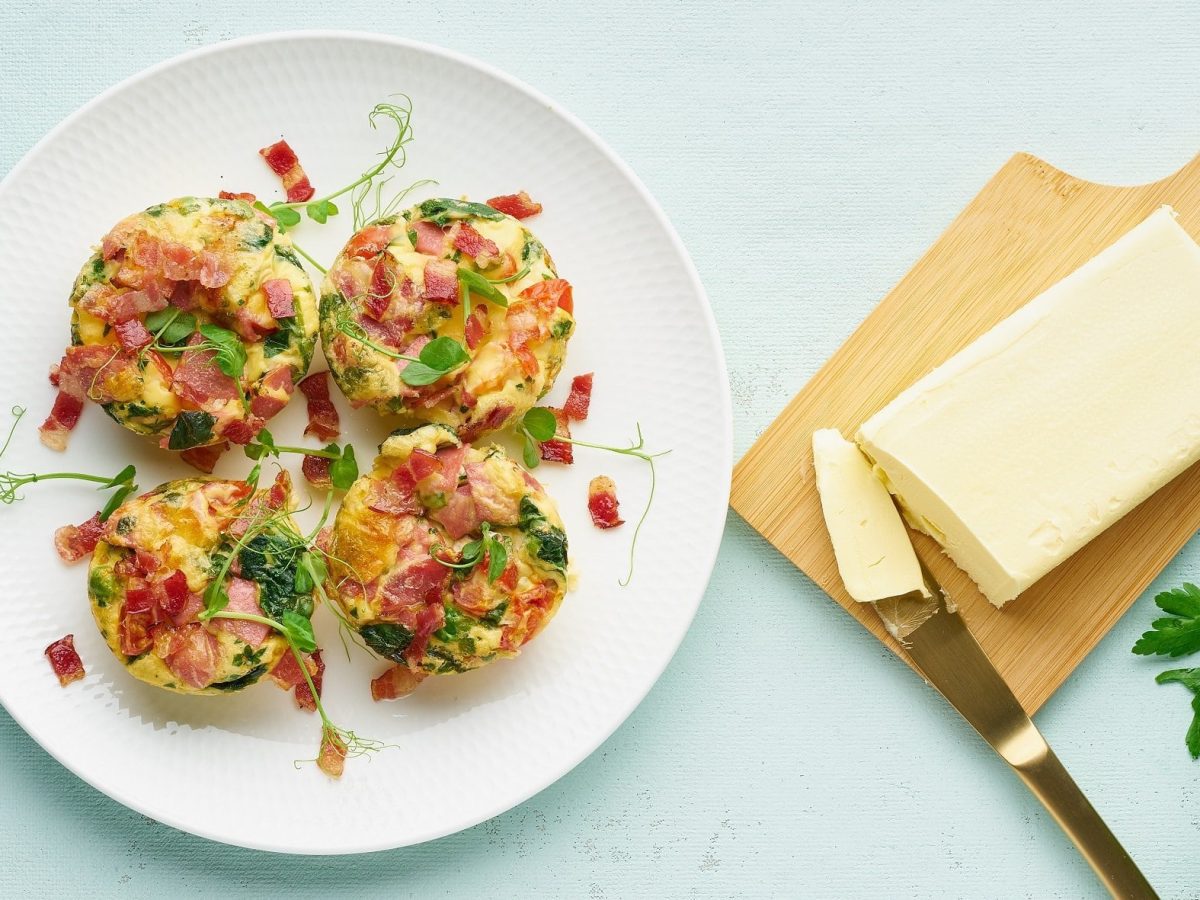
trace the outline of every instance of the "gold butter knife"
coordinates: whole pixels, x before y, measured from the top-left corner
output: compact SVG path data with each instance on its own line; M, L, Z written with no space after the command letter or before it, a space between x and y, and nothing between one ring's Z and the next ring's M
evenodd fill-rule
M936 580L922 562L921 566L929 599L916 592L875 602L874 606L888 629L901 643L922 674L1010 766L1070 838L1111 895L1118 898L1157 898L1155 891L1071 777L978 644Z

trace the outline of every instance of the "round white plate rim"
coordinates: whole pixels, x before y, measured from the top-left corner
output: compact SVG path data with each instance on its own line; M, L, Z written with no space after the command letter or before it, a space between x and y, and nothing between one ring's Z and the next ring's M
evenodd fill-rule
M633 186L671 243L697 296L702 300L701 311L721 375L719 405L723 413L719 431L711 436L719 446L725 474L721 494L728 496L732 471L732 404L725 358L714 314L693 260L663 209L634 171L588 126L544 93L487 62L431 43L377 33L335 29L298 29L263 33L210 44L190 50L154 64L105 89L52 127L0 181L0 197L20 176L25 168L59 133L116 94L172 68L211 54L258 44L297 40L356 40L388 45L436 55L476 70L523 93L550 109L588 140ZM642 692L632 691L629 704L595 742L513 800L508 797L497 806L455 827L435 829L399 843L394 840L364 841L354 849L344 849L332 854L274 844L268 841L234 842L209 829L198 828L160 810L151 808L73 765L46 743L29 721L0 700L8 713L48 754L83 781L123 805L170 827L211 840L268 852L307 855L351 855L384 851L418 844L461 832L513 809L557 782L593 754L632 714L658 682L690 629L715 567L728 514L727 506L723 515L714 519L707 555L701 560L706 574L670 653Z

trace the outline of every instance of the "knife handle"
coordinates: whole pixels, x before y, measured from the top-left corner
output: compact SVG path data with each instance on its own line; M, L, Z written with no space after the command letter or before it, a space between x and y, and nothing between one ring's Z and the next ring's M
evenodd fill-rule
M1030 790L1050 813L1075 845L1113 897L1135 900L1157 900L1157 894L1083 793L1033 724L1029 721L1029 729L1013 735L1017 743L1000 751L1002 755ZM1015 753L1012 758L1006 750Z

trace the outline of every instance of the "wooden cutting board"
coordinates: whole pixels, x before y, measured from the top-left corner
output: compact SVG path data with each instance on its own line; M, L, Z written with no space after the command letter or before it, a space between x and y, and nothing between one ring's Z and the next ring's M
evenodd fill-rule
M1028 154L1017 154L995 175L938 240L789 404L734 469L731 504L747 521L890 648L911 663L883 628L872 607L855 604L843 590L821 512L812 469L811 433L820 427L837 427L847 436L890 399L1032 298L1101 251L1164 203L1176 207L1182 227L1200 239L1200 155L1169 179L1138 187L1112 187L1079 180ZM1029 713L1036 712L1200 526L1200 464L1177 478L1002 610L995 609L928 536L914 535L917 550L958 605L971 630Z

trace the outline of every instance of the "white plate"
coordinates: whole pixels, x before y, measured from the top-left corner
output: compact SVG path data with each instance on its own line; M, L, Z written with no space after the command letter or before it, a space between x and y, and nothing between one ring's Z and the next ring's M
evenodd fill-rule
M591 419L576 429L576 437L623 445L640 419L650 447L674 451L660 463L658 494L640 542L635 580L619 588L633 524L605 533L592 527L586 509L586 482L600 472L614 476L626 519L635 519L648 490L648 472L637 460L579 449L574 467L544 465L539 473L560 505L579 579L554 622L520 657L467 674L430 679L408 700L373 704L367 680L386 666L358 652L347 662L328 612L317 612L316 627L327 657L326 702L334 721L397 746L369 759L350 759L340 782L292 761L315 756L319 724L270 683L224 698L177 696L133 681L107 651L91 618L85 592L86 564L64 567L51 546L55 526L84 520L98 505L96 493L78 482L32 485L23 501L0 511L0 567L7 577L0 619L5 646L0 702L45 749L83 779L131 808L194 834L247 847L298 853L354 853L412 844L455 832L509 809L570 771L614 731L649 691L686 633L708 581L725 519L731 457L731 407L717 331L694 267L662 212L632 172L584 126L536 91L483 64L428 45L364 34L310 32L263 36L202 49L157 66L103 94L58 126L0 183L0 282L8 315L0 336L1 402L29 407L1 466L26 471L114 472L133 461L144 489L192 470L120 428L89 404L65 456L43 449L35 431L54 398L45 376L68 340L67 294L80 264L111 224L128 213L182 194L214 195L221 187L278 197L278 184L255 151L285 134L320 192L349 182L391 138L367 127L367 111L392 92L412 97L415 138L403 178L440 180L416 196L465 194L478 199L526 188L547 210L530 223L574 286L578 321L563 377L549 400L562 402L571 374L596 371ZM84 681L60 689L42 653L45 645L71 631L88 672ZM352 412L337 396L345 436L368 461L388 427L371 412ZM295 235L318 258L331 259L350 231L348 214L323 227L306 222ZM303 402L295 402L270 425L276 437L302 442ZM241 455L227 454L216 474L242 476L250 465Z

